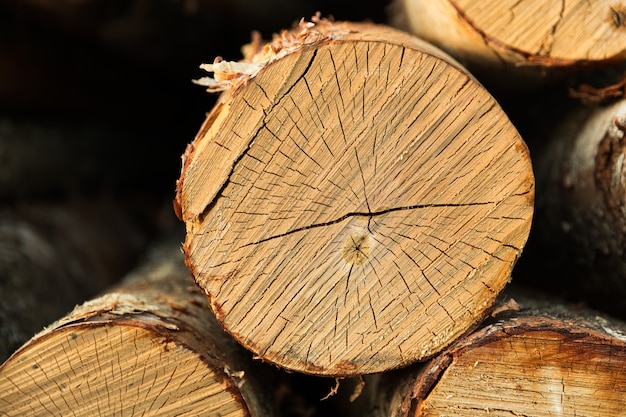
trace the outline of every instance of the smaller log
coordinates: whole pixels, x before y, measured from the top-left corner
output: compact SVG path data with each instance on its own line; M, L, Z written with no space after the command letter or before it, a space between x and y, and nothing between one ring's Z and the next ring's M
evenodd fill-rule
M200 415L257 416L273 415L270 399L263 396L271 385L264 375L265 388L256 379L252 357L223 332L210 313L205 298L195 287L184 264L178 240L171 240L154 249L146 263L127 276L124 282L113 291L82 305L28 341L0 367L0 416L70 415L74 416L123 415L196 416Z
M591 67L605 66L619 62L626 57L626 8L622 5L608 2L596 3L579 0L566 2L522 1L444 0L396 0L391 10L393 24L408 30L442 48L478 74L482 81L512 88L527 88L530 82L539 82ZM512 80L511 76L524 78L524 83Z
M94 296L117 281L130 270L143 250L149 231L138 224L121 203L103 199L88 202L69 202L53 204L21 204L0 209L0 363L44 326L63 316L77 304Z
M626 327L624 323L602 317L593 312L576 310L562 304L547 305L531 301L524 303L520 302L521 310L489 324L456 343L449 349L423 366L381 377L377 399L373 401L370 416L382 417L395 416L455 416L459 417L528 415L537 416L566 416L582 415L592 417L621 415L626 406L626 399L623 394L626 390Z
M535 231L537 247L530 250L525 265L533 265L531 270L524 274L528 280L541 285L545 288L577 300L589 302L592 306L622 318L626 317L626 306L623 302L626 292L626 196L626 166L623 161L626 156L626 99L607 106L580 108L570 113L550 135L548 144L536 154L536 171L538 186L536 226Z

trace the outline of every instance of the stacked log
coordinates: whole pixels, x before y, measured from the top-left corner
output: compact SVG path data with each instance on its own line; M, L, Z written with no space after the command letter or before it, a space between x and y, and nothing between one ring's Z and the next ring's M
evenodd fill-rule
M178 239L172 239L154 248L149 259L139 268L129 274L121 285L110 292L83 304L35 336L10 357L0 368L0 412L3 416L42 415L46 414L83 416L102 415L188 415L259 416L272 415L271 402L262 395L269 396L271 384L264 385L257 379L251 357L223 332L207 308L205 298L193 284L180 253Z
M542 289L558 289L623 318L624 260L623 172L624 103L605 104L624 95L623 83L577 89L577 96L594 102L558 125L556 103L570 108L564 83L543 101L544 83L583 73L594 81L594 70L626 59L625 14L617 3L592 7L588 1L558 4L405 0L394 5L394 15L423 40L392 27L368 23L334 22L316 16L264 43L256 35L239 62L218 59L201 67L212 75L196 82L221 95L183 156L173 209L186 226L185 240L174 238L154 247L147 261L103 295L82 305L27 341L0 368L0 415L281 415L462 416L489 415L620 415L625 406L626 324L599 313L555 302L538 304L536 295L500 303L513 275ZM490 88L503 83L534 91L519 106L503 109ZM530 105L532 118L512 113ZM80 255L61 251L58 257L70 261ZM514 270L519 257L534 263ZM532 220L536 227L525 250ZM537 208L534 212L535 179L537 173Z
M393 21L396 26L402 27L440 47L461 61L488 82L514 89L526 89L531 84L545 83L590 68L606 67L623 61L626 57L626 10L623 5L611 2L593 3L580 0L566 2L451 0L396 0L393 4Z
M133 265L142 252L149 234L129 213L109 200L101 199L96 202L76 202L69 204L21 204L0 209L0 316L0 362L4 360L35 333L50 323L50 318L62 316L76 305L104 290L120 279Z
M625 153L624 140L626 129L626 101L622 99L612 104L579 108L566 115L551 133L551 139L536 159L537 174L542 192L537 202L537 233L540 238L537 250L550 251L556 254L544 263L545 273L553 278L543 284L545 289L565 295L574 300L585 300L596 308L601 308L617 316L626 317L626 307L622 301L626 293L626 262L624 256L626 245L625 185L626 179L623 163Z
M622 322L617 322L592 311L584 310L553 301L549 304L532 298L525 301L521 300L515 311L510 311L466 337L420 368L415 368L393 375L387 375L379 382L378 396L372 403L369 416L483 416L531 415L535 416L568 415L607 416L620 415L626 406L623 394L626 389L626 328Z
M228 88L186 152L176 200L187 229L184 251L197 284L204 290L221 325L241 343L263 359L294 371L341 377L391 370L430 357L481 321L509 279L511 268L522 250L529 231L533 208L534 180L527 147L494 99L456 62L430 45L388 27L319 21L301 24L298 32L284 33L242 63L219 62L206 66L215 78L201 81L214 90Z

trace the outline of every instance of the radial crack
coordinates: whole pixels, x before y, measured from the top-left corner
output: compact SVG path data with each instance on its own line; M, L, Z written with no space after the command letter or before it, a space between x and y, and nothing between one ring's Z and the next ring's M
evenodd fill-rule
M236 167L239 163L249 152L255 139L264 128L272 133L267 126L268 120L268 114L265 109L263 109L264 119L259 127L250 137L246 146L240 154L236 157L226 178L215 195L211 200L204 208L197 217L201 223L207 215L212 209L215 206L216 202L230 182ZM306 83L306 75L309 71L317 54L317 50L315 50L310 59L306 67L297 79L281 97L274 103L269 106L270 108L277 106L284 97L288 97L292 89L302 80ZM256 84L263 92L267 97L267 94L260 84L256 83Z
M341 222L351 217L367 217L370 219L376 216L384 215L393 212L404 210L412 210L430 208L443 208L464 207L490 205L500 203L495 201L488 201L484 202L477 202L448 204L444 203L436 204L422 204L391 208L375 212L369 211L368 213L356 212L350 212L336 219L327 222L317 223L290 230L286 232L242 245L240 248L263 243L275 239L280 238L299 232L311 229L333 225Z

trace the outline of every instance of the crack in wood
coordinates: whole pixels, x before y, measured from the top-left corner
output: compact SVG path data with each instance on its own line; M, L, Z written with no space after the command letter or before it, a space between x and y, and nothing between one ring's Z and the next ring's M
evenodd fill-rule
M561 24L563 20L566 6L565 0L561 0L561 8L558 19L555 23L551 28L550 32L547 39L543 42L540 48L536 53L536 55L550 57L552 54L552 50L555 42L556 32L558 28Z
M275 136L271 130L267 127L268 121L268 114L265 109L263 109L264 117L263 121L257 130L251 135L245 148L237 157L233 163L229 172L224 181L215 195L202 211L198 214L197 218L199 222L203 222L207 215L213 208L217 201L231 181L231 179L236 167L243 158L248 155L253 143L255 139L264 128L266 130ZM304 70L293 83L284 94L280 96L276 103L270 103L269 107L272 108L278 106L283 98L290 97L291 90L303 79L306 84L306 75L309 71L317 55L317 51L315 48ZM259 87L267 98L267 94L260 84L256 83L255 85Z
M491 205L501 203L498 201L487 201L483 202L453 203L418 204L409 206L395 207L378 211L370 211L366 213L360 212L350 212L336 219L325 222L305 226L290 230L286 232L242 245L240 248L256 245L272 240L280 238L303 231L333 225L352 217L364 217L371 219L376 216L381 216L390 213L403 210L410 210L436 208L444 208L465 207ZM522 193L511 195L516 196L528 194L531 191L527 191Z

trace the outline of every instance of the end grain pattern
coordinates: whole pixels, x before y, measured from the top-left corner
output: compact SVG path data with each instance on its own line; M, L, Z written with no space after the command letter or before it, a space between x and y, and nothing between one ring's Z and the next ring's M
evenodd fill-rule
M313 374L343 376L384 371L432 356L478 322L509 280L510 272L526 241L533 211L534 179L526 145L494 99L460 65L435 48L407 34L383 26L320 22L301 25L300 32L282 34L248 61L259 66L239 66L245 73L225 92L185 154L176 202L187 229L185 248L188 263L199 286L204 290L219 321L237 340L261 358L292 370ZM219 73L217 63L215 80L230 78ZM270 59L254 61L260 55Z

